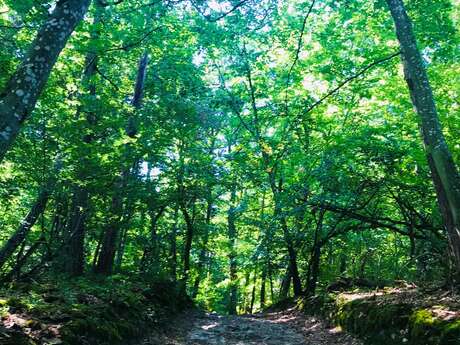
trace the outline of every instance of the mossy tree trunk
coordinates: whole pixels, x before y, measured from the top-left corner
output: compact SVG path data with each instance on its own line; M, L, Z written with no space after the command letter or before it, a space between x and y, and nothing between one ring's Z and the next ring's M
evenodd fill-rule
M51 72L61 52L65 46L70 36L86 13L90 4L91 0L60 0L37 34L21 64L9 80L6 86L0 95L0 163L17 136L24 122L34 109L35 105L45 86Z
M457 278L460 279L460 176L443 134L436 107L431 87L422 57L418 48L411 21L406 11L402 0L386 0L395 24L396 32L401 48L404 66L404 73L414 107L419 117L420 128L428 161L436 191L439 204L446 228Z

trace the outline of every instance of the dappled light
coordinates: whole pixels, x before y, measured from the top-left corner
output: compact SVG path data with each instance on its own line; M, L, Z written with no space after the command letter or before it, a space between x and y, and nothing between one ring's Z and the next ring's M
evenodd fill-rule
M460 0L0 0L0 345L420 345L460 345Z

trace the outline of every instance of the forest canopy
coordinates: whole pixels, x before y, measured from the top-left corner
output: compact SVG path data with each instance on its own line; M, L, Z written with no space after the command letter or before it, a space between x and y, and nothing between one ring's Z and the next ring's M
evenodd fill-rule
M138 274L175 282L203 308L231 314L252 312L290 296L311 295L342 278L377 287L402 280L423 283L443 282L457 287L460 280L460 102L460 3L455 0L340 0L168 0L0 0L0 280L5 283L48 275L57 279L87 275L105 276Z

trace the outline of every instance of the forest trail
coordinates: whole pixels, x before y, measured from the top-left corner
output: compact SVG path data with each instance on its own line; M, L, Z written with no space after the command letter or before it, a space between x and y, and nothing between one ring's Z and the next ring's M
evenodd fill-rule
M155 334L136 345L249 345L317 345L321 344L352 345L361 345L360 341L336 328L330 328L320 319L306 316L294 310L244 316L224 316L215 314L192 312L185 313L177 318L174 322L170 324L164 334Z

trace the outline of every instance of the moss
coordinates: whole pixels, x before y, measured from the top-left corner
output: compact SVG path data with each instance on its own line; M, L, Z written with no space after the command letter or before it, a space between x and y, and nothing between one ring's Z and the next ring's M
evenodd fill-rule
M298 301L297 307L307 313L323 317L333 324L339 326L343 329L360 337L369 345L400 345L404 344L413 345L460 345L460 320L443 320L436 317L429 309L417 309L411 304L399 302L390 299L371 297L356 299L352 301L348 301L340 295L332 295L328 294L307 298Z
M180 296L178 290L170 282L160 283L154 283L140 279L134 279L130 280L125 277L97 280L81 278L63 281L57 278L56 283L29 285L32 290L17 292L12 297L7 289L3 294L10 297L4 299L3 305L5 313L22 312L31 321L23 326L37 328L37 335L31 335L24 329L17 330L20 336L32 344L41 337L41 331L45 337L47 330L37 326L52 324L58 324L62 341L66 344L72 345L89 344L111 345L126 343L125 339L131 339L142 335L144 330L153 327L182 306L186 306L186 299ZM4 341L0 331L0 344ZM14 344L24 344L18 340Z
M443 328L441 332L441 344L446 345L460 345L460 320L458 320L454 322L449 324L444 327Z
M411 307L406 304L379 304L374 301L365 299L359 299L340 305L335 317L335 323L339 325L346 330L364 338L371 344L400 344L404 343L404 331L407 327L409 317L408 316Z
M421 309L414 312L413 313L410 318L410 344L417 345L421 344L428 345L460 345L460 320L452 321L443 320L436 318L430 310L425 309Z
M20 298L15 296L14 297L10 297L7 301L7 305L11 308L12 308L16 311L26 311L28 308L27 304Z

